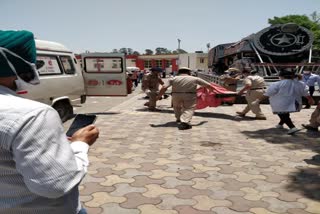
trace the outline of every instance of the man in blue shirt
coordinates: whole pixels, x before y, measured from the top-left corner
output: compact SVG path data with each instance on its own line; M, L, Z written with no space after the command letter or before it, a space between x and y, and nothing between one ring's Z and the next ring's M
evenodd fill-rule
M310 72L312 71L306 70L304 72L303 70L302 80L309 88L309 93L311 97L312 97L315 90L315 84L317 81L318 86L320 86L320 76L312 73ZM308 109L310 108L310 106L307 101L306 104L305 108Z

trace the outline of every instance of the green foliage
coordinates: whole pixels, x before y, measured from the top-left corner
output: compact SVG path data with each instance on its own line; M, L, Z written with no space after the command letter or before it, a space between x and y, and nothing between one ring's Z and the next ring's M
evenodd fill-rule
M145 52L146 55L153 55L153 51L150 49L146 49Z
M171 54L171 51L166 48L160 47L159 47L155 49L155 51L157 55L166 54Z
M314 49L320 49L320 34L319 15L316 13L318 12L315 12L311 14L311 20L308 16L304 15L289 15L282 17L273 17L273 19L268 19L268 23L272 25L278 24L293 23L300 25L312 31L314 35L314 43L313 45Z

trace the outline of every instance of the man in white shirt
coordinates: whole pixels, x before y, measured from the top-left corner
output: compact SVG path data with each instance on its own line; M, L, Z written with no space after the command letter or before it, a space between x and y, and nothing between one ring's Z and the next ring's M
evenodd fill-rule
M23 89L37 83L37 73L33 66L30 62L35 62L35 45L32 33L25 31L0 31L0 63L0 179L0 214L70 214L87 213L80 206L78 186L87 171L88 161L87 153L89 148L98 138L99 132L95 126L91 125L79 130L68 140L66 136L60 119L56 111L47 105L19 97L15 91ZM12 40L12 44L21 39L22 44L29 43L23 48L32 49L30 58L27 51L19 50L19 46L15 46L10 50L1 43L8 40Z
M309 93L311 97L312 97L315 90L315 83L317 83L319 88L320 86L320 76L316 74L310 73L312 72L308 70L304 70L302 76L302 80L309 88ZM307 101L306 104L305 108L308 109L311 107Z

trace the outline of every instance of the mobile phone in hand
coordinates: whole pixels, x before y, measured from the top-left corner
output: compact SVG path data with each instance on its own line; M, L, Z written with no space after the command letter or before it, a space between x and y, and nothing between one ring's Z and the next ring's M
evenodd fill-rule
M66 134L69 137L71 137L75 132L84 127L94 123L96 119L97 116L92 114L77 114L74 120L68 130Z

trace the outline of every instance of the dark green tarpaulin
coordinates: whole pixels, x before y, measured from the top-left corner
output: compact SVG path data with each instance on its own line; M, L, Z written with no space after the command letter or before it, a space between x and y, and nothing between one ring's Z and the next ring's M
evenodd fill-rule
M0 46L9 50L20 56L22 58L31 63L36 63L36 50L34 36L32 32L26 31L0 31ZM20 73L29 72L31 69L29 65L22 60L10 54L6 53L8 59L14 66L17 72ZM6 77L15 75L11 68L9 66L7 61L1 53L0 55L0 77Z

